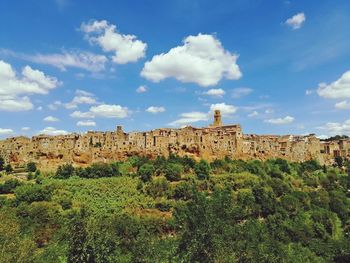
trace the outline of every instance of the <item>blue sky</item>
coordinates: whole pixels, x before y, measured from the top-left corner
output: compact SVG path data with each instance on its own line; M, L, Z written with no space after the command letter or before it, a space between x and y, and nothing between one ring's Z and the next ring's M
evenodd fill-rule
M301 134L316 133L320 135L350 134L350 2L346 0L331 1L223 0L219 1L199 0L90 1L76 0L0 0L0 138L21 135L33 136L40 133L55 134L93 130L114 130L116 125L123 125L126 131L147 130L162 127L180 127L186 125L201 127L208 125L212 120L212 110L222 109L224 124L241 123L244 133L271 134Z

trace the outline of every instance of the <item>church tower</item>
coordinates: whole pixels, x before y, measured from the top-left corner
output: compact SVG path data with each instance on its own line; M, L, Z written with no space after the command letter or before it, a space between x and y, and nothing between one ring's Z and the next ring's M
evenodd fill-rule
M215 110L214 113L214 121L213 126L215 127L222 126L221 111L219 110Z

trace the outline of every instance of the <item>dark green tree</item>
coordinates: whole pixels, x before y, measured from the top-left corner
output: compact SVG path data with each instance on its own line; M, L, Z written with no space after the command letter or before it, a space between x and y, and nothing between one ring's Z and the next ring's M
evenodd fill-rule
M138 173L138 174L140 178L143 182L147 182L151 180L154 172L154 167L153 165L149 163L145 163L139 168Z
M210 169L210 165L205 160L201 160L200 162L195 165L194 169L198 179L202 180L209 179Z
M36 172L37 168L35 163L33 162L29 162L28 164L27 162L27 166L26 169L27 167L27 172L32 172L32 173Z
M181 179L181 175L183 172L183 167L181 164L175 163L169 163L165 166L164 173L165 177L170 181L178 181Z

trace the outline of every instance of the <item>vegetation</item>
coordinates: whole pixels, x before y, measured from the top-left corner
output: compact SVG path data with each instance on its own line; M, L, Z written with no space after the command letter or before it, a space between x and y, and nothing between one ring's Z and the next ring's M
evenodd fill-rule
M107 164L97 163L85 168L76 168L69 164L61 166L52 174L45 174L27 164L28 179L15 179L15 172L5 176L0 184L0 262L199 262L350 262L350 161L337 158L333 167L325 167L313 160L301 163L291 163L281 159L262 161L254 160L248 161L224 159L209 163L203 160L197 162L190 158L171 155L167 158L159 157L154 160L135 156L124 162Z

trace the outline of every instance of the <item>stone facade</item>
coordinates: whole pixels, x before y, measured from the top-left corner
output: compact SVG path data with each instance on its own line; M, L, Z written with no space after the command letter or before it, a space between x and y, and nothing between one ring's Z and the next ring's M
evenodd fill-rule
M350 157L350 140L343 140L327 142L322 142L313 135L300 136L288 135L283 136L273 135L265 135L243 134L242 130L240 125L222 125L220 111L216 111L214 115L214 123L208 127L198 128L188 126L184 128L176 129L165 128L152 130L147 132L137 132L125 133L121 126L117 126L116 130L112 132L98 132L92 131L82 134L73 134L56 136L40 135L31 138L23 137L14 137L0 141L0 155L15 167L20 167L31 161L36 162L41 169L51 169L65 163L71 163L76 166L86 166L96 162L108 162L120 160L124 160L133 155L144 155L153 158L159 155L169 156L170 152L181 156L188 155L197 159L202 158L210 161L227 156L234 159L255 159L264 160L270 158L282 158L292 161L303 161L316 158L320 163L330 164L335 156Z

